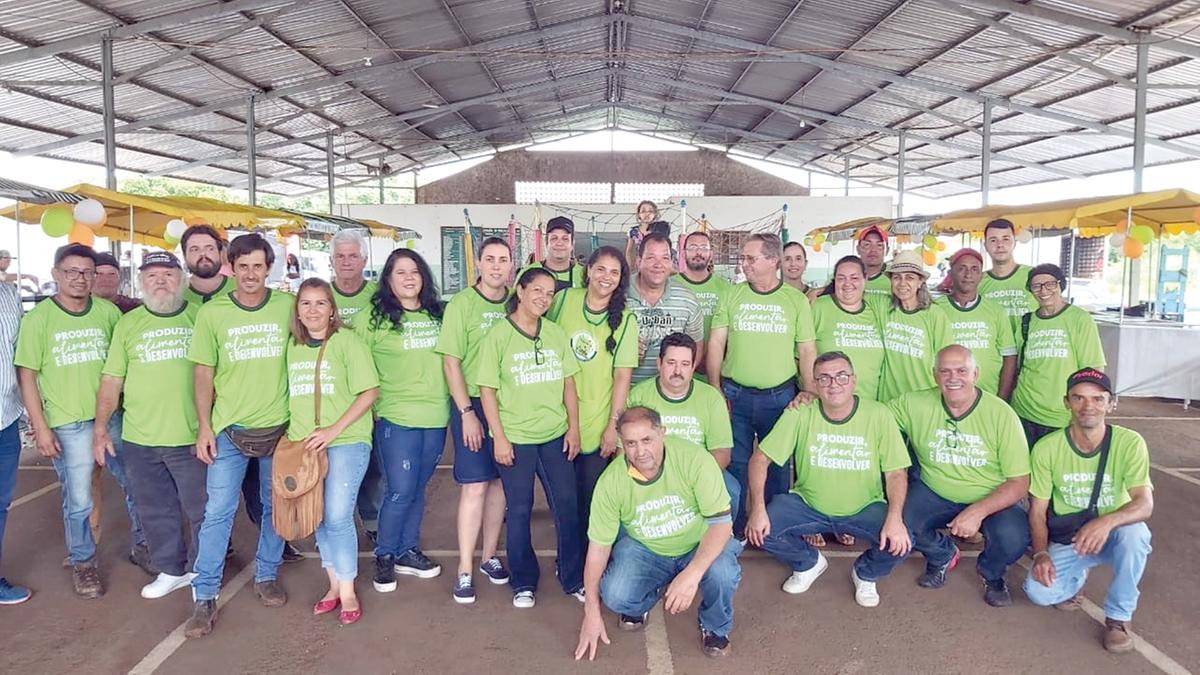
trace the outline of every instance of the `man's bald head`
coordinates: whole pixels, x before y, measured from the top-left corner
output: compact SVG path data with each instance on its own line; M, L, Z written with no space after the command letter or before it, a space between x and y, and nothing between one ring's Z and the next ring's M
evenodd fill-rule
M937 357L937 367L940 368L945 361L955 362L961 360L965 360L972 369L977 368L977 364L971 351L962 345L952 344L939 351Z
M979 373L977 365L972 352L965 347L955 344L946 347L938 352L934 373L935 379L944 398L948 401L960 400L960 397L973 396Z

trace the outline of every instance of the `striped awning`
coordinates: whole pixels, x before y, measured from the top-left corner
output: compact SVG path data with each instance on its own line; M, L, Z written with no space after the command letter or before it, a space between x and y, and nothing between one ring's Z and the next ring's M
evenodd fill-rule
M0 177L0 198L36 204L77 203L83 200L81 196L70 193L48 189Z

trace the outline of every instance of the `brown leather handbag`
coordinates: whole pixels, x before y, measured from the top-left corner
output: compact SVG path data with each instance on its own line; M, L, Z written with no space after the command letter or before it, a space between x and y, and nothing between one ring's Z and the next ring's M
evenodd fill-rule
M272 474L272 523L277 534L285 540L303 539L313 534L323 520L324 500L324 480L328 472L328 461L327 450L312 452L306 450L304 440L291 441L286 434L279 439L274 451ZM315 428L319 428L321 420L321 366L328 338L318 352L314 382Z

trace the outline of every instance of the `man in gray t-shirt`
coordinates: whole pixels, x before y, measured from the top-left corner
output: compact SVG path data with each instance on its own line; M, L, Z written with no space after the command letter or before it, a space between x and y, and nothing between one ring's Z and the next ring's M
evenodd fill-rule
M704 345L703 307L693 292L671 279L673 270L670 238L658 233L651 233L644 237L638 247L637 270L628 292L628 308L637 318L640 330L639 350L640 360L633 373L633 384L655 377L661 340L671 333L680 332L691 336L697 343L696 363L703 363Z

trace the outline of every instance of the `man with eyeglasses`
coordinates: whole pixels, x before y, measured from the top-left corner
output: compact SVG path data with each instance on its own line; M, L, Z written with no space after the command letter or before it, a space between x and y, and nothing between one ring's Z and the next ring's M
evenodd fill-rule
M584 267L575 260L574 222L566 216L555 216L547 221L545 231L545 254L542 260L527 266L518 272L517 279L527 268L540 267L549 271L555 282L555 298L545 316L553 321L557 318L563 298L561 291L570 288L583 288L585 271Z
M892 291L890 279L884 272L885 266L884 262L888 249L888 237L887 232L877 225L871 225L859 231L856 235L857 242L856 247L857 254L863 261L867 273L865 292L869 297L875 296L890 298Z
M703 306L696 295L673 277L672 249L669 236L657 231L651 231L638 243L637 272L630 283L627 300L628 309L636 316L639 324L639 365L634 369L632 382L636 384L654 377L657 371L657 362L663 338L672 333L683 332L697 343L697 362L702 362L705 347Z
M969 348L979 368L978 387L1007 401L1011 396L1016 377L1016 348L1012 330L1012 323L1004 307L980 295L979 288L983 262L981 254L973 249L962 248L950 257L950 292L934 301L945 310L954 343Z
M1096 323L1087 311L1068 303L1061 294L1067 284L1065 274L1057 265L1043 264L1035 267L1029 272L1028 287L1038 301L1038 309L1021 317L1017 326L1019 369L1011 405L1020 418L1030 447L1050 432L1066 427L1071 421L1070 411L1061 404L1066 393L1064 385L1071 373L1083 368L1105 369L1106 361Z
M59 289L56 295L38 304L23 320L17 342L15 359L22 396L39 454L51 459L62 487L65 536L75 593L83 598L98 598L105 593L96 562L96 545L88 521L92 505L92 439L98 390L111 336L121 314L114 304L91 295L95 275L96 253L89 247L70 243L56 250L52 275ZM119 448L107 464L111 470L118 464L123 450ZM120 430L110 424L109 433L118 438Z
M701 302L704 315L704 337L707 338L710 332L711 322L720 300L731 287L730 283L723 277L715 272L712 267L713 254L710 236L705 231L695 231L684 238L684 252L685 268L677 279L685 287L691 290ZM702 378L704 373L698 373Z
M959 549L941 529L966 540L982 532L986 545L975 566L984 583L984 601L992 607L1005 607L1013 604L1005 579L1009 567L1024 554L1030 539L1027 516L1018 504L1029 489L1029 454L1017 416L1004 401L978 387L979 369L969 348L953 344L939 351L934 372L938 387L904 394L888 403L917 460L918 473L910 478L903 519L914 531L913 547L926 558L926 571L917 581L922 588L940 589L961 558Z
M818 401L787 410L755 452L749 464L749 518L745 532L750 543L760 547L793 570L781 589L788 594L803 594L828 567L826 558L806 541L805 536L824 533L847 534L868 543L869 548L856 559L851 571L857 605L874 608L880 601L876 582L890 573L908 555L912 544L911 534L902 517L907 491L907 469L911 463L893 416L885 405L856 396L854 370L848 356L840 352L827 352L816 358L813 369ZM797 477L790 491L767 500L767 468L772 463L781 466L794 459Z
M779 265L782 249L780 238L773 234L756 234L749 237L743 247L741 261L748 280L732 288L722 299L712 323L707 360L708 380L724 394L729 404L734 442L729 470L745 491L748 466L756 439L760 441L766 437L797 393L797 375L807 390L813 391L813 362L816 356L815 337L810 305L805 295L779 277ZM767 497L786 492L790 483L791 470L786 461L779 467L771 467L768 473ZM740 535L745 527L744 496L733 529Z

